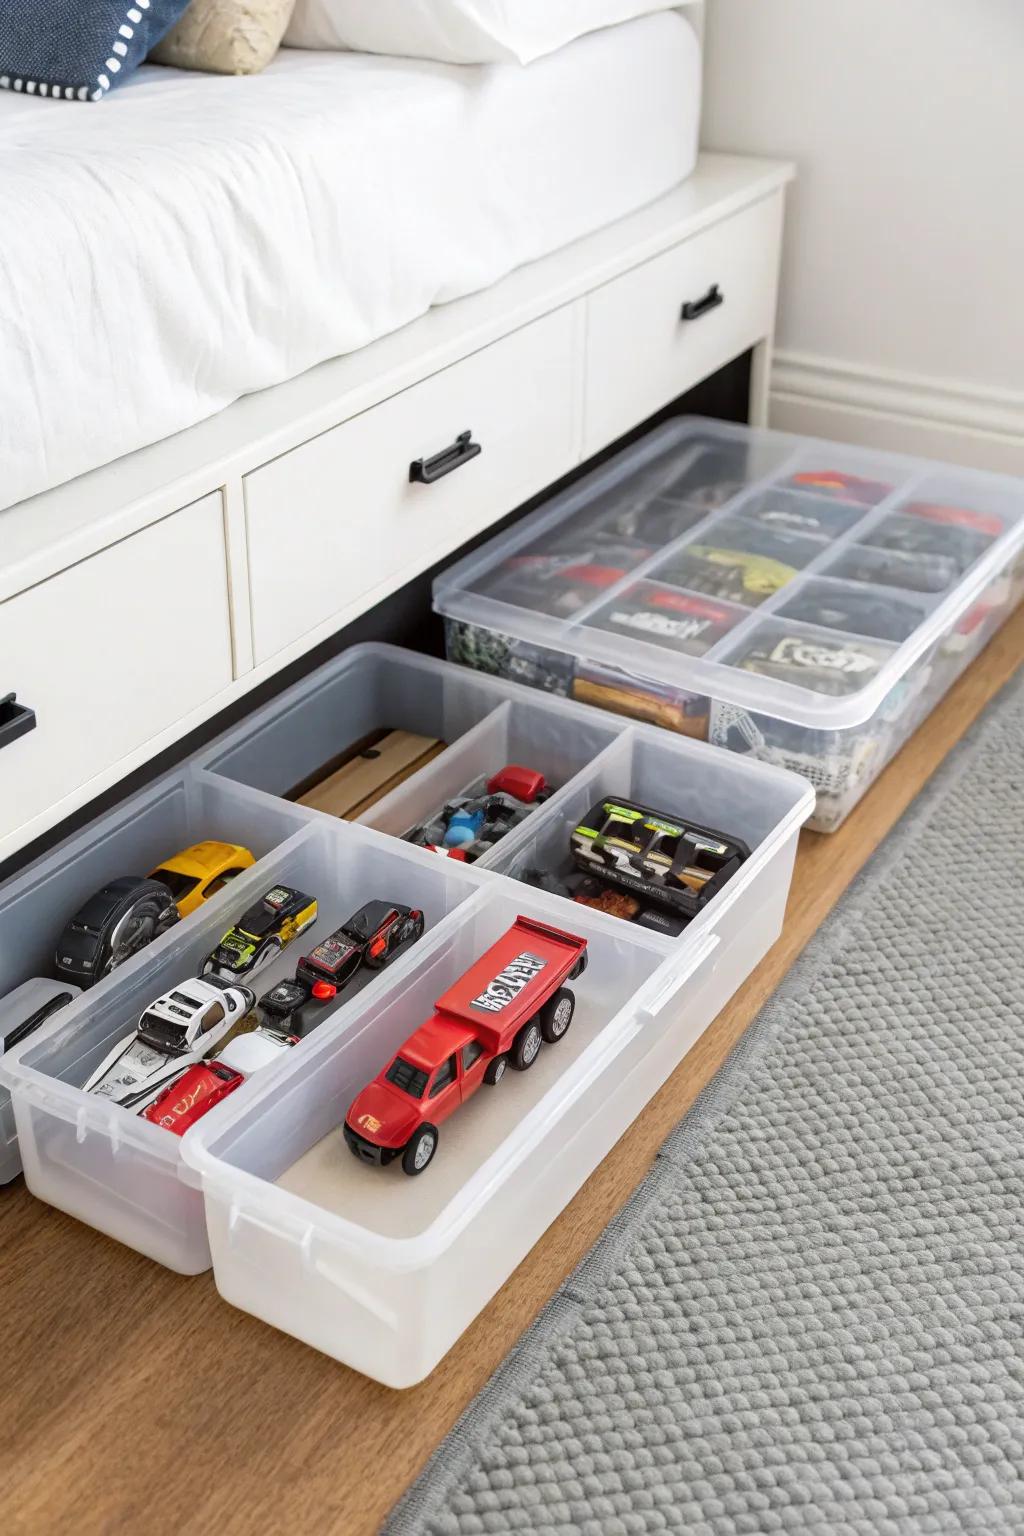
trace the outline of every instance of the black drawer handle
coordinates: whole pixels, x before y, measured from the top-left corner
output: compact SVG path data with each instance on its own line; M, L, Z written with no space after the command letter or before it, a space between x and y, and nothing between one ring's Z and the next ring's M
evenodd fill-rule
M719 285L715 282L700 300L683 302L681 313L681 320L686 321L695 320L710 312L723 304L725 300Z
M476 457L483 451L481 445L472 441L472 432L468 430L460 434L453 444L432 457L413 461L409 468L409 480L413 483L432 484Z
M0 750L35 728L37 723L35 712L27 706L16 704L16 693L12 693L0 698Z

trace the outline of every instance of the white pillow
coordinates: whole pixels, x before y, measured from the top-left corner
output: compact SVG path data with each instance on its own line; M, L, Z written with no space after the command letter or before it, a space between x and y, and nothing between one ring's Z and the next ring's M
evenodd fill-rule
M342 49L422 58L455 63L486 63L512 60L525 64L560 47L580 35L651 13L679 7L688 0L298 0L283 41L287 46L315 49Z

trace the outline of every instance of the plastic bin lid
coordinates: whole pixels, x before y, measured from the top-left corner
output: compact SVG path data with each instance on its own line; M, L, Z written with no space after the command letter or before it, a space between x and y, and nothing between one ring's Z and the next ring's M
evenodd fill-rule
M915 662L958 622L970 627L1012 596L1007 567L1024 541L1024 484L1021 480L813 439L686 417L655 430L441 575L434 583L434 609L446 617L493 633L466 636L466 645L478 647L482 670L501 670L507 639L568 654L585 666L613 671L639 683L699 695L814 729L845 729L871 718Z

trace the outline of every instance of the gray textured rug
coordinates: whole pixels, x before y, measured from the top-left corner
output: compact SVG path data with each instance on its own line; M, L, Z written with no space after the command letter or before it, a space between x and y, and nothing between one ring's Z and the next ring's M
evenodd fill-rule
M1006 690L921 796L837 909L719 1075L665 1145L651 1176L475 1402L388 1523L389 1535L510 1532L622 1536L661 1531L714 1536L796 1531L836 1535L1024 1531L1024 735L1024 675Z

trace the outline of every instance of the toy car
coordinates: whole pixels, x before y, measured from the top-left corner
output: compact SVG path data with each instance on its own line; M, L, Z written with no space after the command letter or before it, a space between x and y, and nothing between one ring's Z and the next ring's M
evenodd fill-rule
M920 501L905 504L900 508L903 514L925 519L934 523L969 530L990 540L1000 537L1005 530L1006 525L1002 518L994 514L984 513L974 509Z
M380 970L408 945L421 938L426 924L421 910L381 901L370 901L299 960L293 980L280 982L260 999L260 1012L268 1017L272 1029L279 1033L284 1029L284 1021L290 1021L287 1034L298 1036L309 1032L307 1011L298 1023L293 1017L311 1000L321 1004L332 1001L351 980L362 965Z
M831 495L868 506L877 504L890 494L894 487L884 482L871 480L848 473L833 470L799 472L793 475L791 484L800 489L812 490L818 494Z
M796 568L772 557L747 551L693 544L683 547L674 558L670 568L659 574L659 579L677 583L685 588L715 599L749 605L756 605L782 588L798 574Z
M702 826L665 815L630 801L605 799L593 807L586 818L570 834L570 848L574 861L582 871L638 897L643 902L667 907L691 919L717 894L750 854L745 843Z
M740 616L736 609L697 595L660 587L650 582L641 582L623 593L590 619L589 623L614 631L626 630L644 640L686 654L701 656L726 634Z
M877 673L891 654L891 648L869 640L839 638L832 640L795 630L789 633L770 633L761 639L755 635L745 651L732 664L743 670L775 678L832 697L844 696L864 687Z
M217 977L194 978L158 997L143 1013L136 1029L122 1038L93 1071L84 1084L84 1089L125 1106L139 1107L186 1067L209 1055L255 1005L255 994L247 987L231 985Z
M217 946L204 960L201 969L203 975L214 973L230 979L251 976L274 960L288 944L315 922L319 910L316 900L296 889L285 886L274 886L263 895L221 939Z
M475 781L461 794L445 804L436 816L405 833L405 840L438 852L473 862L527 817L532 809L552 793L542 774L520 765L509 764L489 778Z
M90 987L179 920L179 910L165 886L156 881L135 876L122 876L110 882L88 899L67 924L58 942L55 959L57 978L84 989Z
M163 863L150 874L149 879L160 881L170 892L176 903L181 917L187 916L222 888L227 882L255 863L253 853L241 846L219 841L204 841L193 845Z
M400 1158L404 1173L418 1175L430 1164L438 1146L438 1127L484 1083L499 1083L507 1066L526 1071L537 1058L542 1042L555 1043L564 1038L573 1018L575 995L563 983L580 975L586 966L586 940L521 915L512 926L437 1002L433 1015L415 1031L383 1070L354 1100L344 1121L344 1138L356 1159L379 1166Z
M779 615L794 621L893 642L905 640L924 622L925 610L905 600L857 587L846 588L830 583L815 583L806 587L776 610Z
M240 1086L244 1080L243 1075L219 1061L195 1063L160 1092L152 1103L140 1112L141 1117L181 1136L204 1115Z

